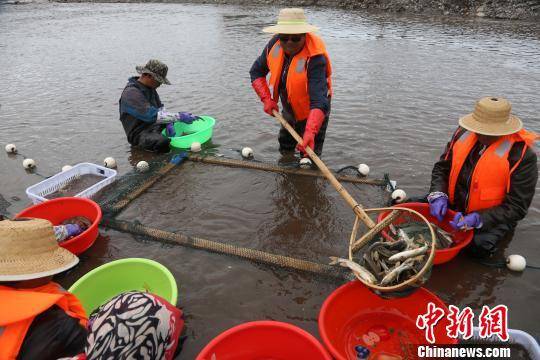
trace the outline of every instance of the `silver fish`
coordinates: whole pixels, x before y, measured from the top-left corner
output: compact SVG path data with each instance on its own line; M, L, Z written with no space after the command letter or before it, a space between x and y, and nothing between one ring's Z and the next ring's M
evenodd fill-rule
M380 283L381 286L385 286L389 284L397 278L402 272L413 268L414 259L408 259L400 265L394 267L388 274L384 276Z
M437 240L439 241L441 247L443 248L447 248L452 246L454 242L454 241L451 234L445 231L440 228L436 227Z
M388 259L389 262L393 262L400 261L414 257L424 254L428 251L428 246L427 244L422 247L410 250L407 250L396 254L392 256Z
M399 237L400 239L405 241L408 245L412 245L413 243L413 239L410 238L404 230L400 228L398 231Z
M330 259L331 259L330 265L334 265L338 264L343 267L347 267L353 271L356 274L363 280L368 283L373 284L377 281L374 275L366 269L360 265L353 261L346 259L331 256Z

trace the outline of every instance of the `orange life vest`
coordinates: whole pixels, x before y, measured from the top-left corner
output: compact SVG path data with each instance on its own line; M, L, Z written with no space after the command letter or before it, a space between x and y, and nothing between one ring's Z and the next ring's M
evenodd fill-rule
M310 101L308 85L308 78L307 69L310 58L319 55L324 55L326 59L326 74L328 86L328 95L332 96L331 69L331 63L323 41L317 36L311 33L307 33L304 48L292 58L287 76L286 86L288 97L288 101L292 108L294 115L297 120L303 120L307 119L310 109ZM267 54L267 62L270 72L270 76L269 85L274 101L278 102L279 92L279 85L284 59L284 53L279 40L278 40Z
M78 299L73 295L61 288L61 286L51 281L50 283L36 288L28 289L18 289L6 286L0 286L0 360L12 360L17 358L27 332L34 318L54 305L58 306L66 312L66 314L74 318L79 319L80 324L86 328L87 322L87 317L84 309Z
M522 160L528 147L532 147L533 143L538 137L535 133L522 130L514 134L503 136L489 146L480 157L473 171L471 179L466 212L478 211L500 205L503 201L510 188L511 176L514 171ZM464 164L471 150L474 146L477 140L477 135L470 131L465 131L455 139L451 145L452 153L452 164L449 178L448 193L450 203L454 205L455 190L459 175ZM512 147L515 142L525 142L521 157L511 169L508 159L509 154Z

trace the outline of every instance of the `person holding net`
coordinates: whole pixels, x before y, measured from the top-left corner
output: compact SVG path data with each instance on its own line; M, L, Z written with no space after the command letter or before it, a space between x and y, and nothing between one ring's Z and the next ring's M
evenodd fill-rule
M455 228L461 230L474 229L474 237L469 249L473 256L488 257L494 253L498 242L513 231L519 221L525 217L534 196L538 176L537 157L532 147L538 136L534 133L523 129L522 121L511 113L511 103L502 97L486 97L477 101L474 112L459 119L459 127L454 133L439 161L435 163L432 173L430 192L427 198L430 208L430 213L441 221L450 207L458 212L450 223Z
M280 97L283 108L283 116L303 138L303 143L313 149L317 155L321 155L330 113L330 101L332 92L331 79L331 63L323 40L313 33L319 28L308 24L303 9L287 8L280 11L277 25L264 28L264 32L275 34L265 47L261 55L256 59L251 68L250 75L253 88L264 105L264 110L269 116L274 116L274 111L279 111L277 102ZM284 154L294 152L296 146L306 156L304 147L300 145L296 141L285 128L281 127L279 134L280 153ZM270 73L269 84L265 78Z
M120 121L121 121L129 143L148 151L159 152L168 152L170 139L161 135L165 127L169 137L175 136L174 123L178 121L189 124L200 118L188 112L170 113L165 110L156 89L162 84L171 85L167 77L168 66L159 60L151 59L143 66L137 66L136 70L140 76L131 77L123 91L119 103Z

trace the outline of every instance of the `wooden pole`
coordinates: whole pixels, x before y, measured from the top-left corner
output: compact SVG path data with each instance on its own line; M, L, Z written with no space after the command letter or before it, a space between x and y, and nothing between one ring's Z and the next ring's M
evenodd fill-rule
M358 217L371 229L376 225L367 214L362 207L348 192L335 177L320 158L315 154L313 150L306 146L305 149L310 158L314 161L323 174L330 182L338 192L345 200L353 210ZM295 130L283 117L278 111L273 111L274 115L285 129L287 129L293 138L301 145L303 145L303 140Z

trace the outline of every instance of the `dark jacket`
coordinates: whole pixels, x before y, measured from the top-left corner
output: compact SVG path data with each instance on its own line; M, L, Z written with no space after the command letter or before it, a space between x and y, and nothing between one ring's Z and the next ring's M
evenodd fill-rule
M119 103L120 120L127 136L129 143L134 145L138 143L138 137L142 131L150 128L156 121L159 108L163 107L158 94L156 90L149 88L137 81L139 77L131 77L128 82L122 93Z
M75 356L84 352L87 336L87 329L83 327L79 324L79 320L68 315L58 306L54 305L42 313L36 316L26 334L17 358L19 360L55 360L61 358Z
M535 151L528 147L521 162L511 175L510 191L506 195L502 205L479 211L483 224L483 228L488 229L499 223L508 223L512 228L516 226L518 221L525 217L534 196L538 176L537 157ZM462 168L457 180L453 210L465 212L472 173L481 155L484 146L477 142L469 154ZM430 192L440 191L448 194L448 184L452 161L452 150L449 149L451 142L449 142L439 161L435 163L432 173ZM515 142L509 153L508 160L511 168L520 160L525 142ZM466 130L458 127L452 139L457 138ZM447 160L444 159L449 151Z
M330 100L328 94L328 87L326 75L326 70L327 62L324 55L317 55L309 59L307 71L310 102L310 109L318 108L328 115ZM267 62L267 54L278 40L278 36L276 34L265 47L260 55L253 64L250 70L250 75L252 83L256 79L262 77L266 77L269 72L269 68ZM289 67L292 57L285 55L282 70L281 78L279 84L279 93L284 111L290 114L294 114L291 107L287 100L288 99L286 87L286 81ZM296 119L300 121L305 119Z

